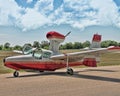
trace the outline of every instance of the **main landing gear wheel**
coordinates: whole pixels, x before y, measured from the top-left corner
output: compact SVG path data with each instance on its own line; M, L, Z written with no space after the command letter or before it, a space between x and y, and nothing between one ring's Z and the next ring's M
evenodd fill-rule
M74 73L72 68L68 68L67 70L67 74L72 75L74 74L72 73Z
M17 71L16 70L13 74L14 77L18 77L19 76L19 72Z

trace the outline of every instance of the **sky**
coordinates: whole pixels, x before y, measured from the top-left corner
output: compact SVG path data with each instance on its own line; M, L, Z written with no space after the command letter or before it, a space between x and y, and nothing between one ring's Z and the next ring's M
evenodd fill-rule
M44 40L47 40L46 37L47 32L51 31L55 31L59 32L64 35L71 31L71 34L66 38L65 42L83 42L87 40L91 41L92 37L93 34L97 33L101 35L102 35L102 40L114 40L118 42L120 42L120 0L0 0L0 45L5 43L8 42L12 45L23 45L26 43L33 43L34 41L38 41L40 42Z

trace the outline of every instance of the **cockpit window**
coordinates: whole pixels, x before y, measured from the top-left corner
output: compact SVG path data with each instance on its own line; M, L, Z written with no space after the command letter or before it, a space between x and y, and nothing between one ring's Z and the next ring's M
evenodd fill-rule
M31 46L27 45L26 44L23 48L23 53L26 54L32 54L34 58L39 59L47 59L48 58L49 59L52 54L52 51L39 48L32 48Z
M50 58L51 54L50 52L43 52L43 58Z
M36 49L33 53L33 57L37 59L42 59L47 58L45 59L49 58L51 58L49 57L53 54L52 53L48 51L44 51L40 49Z
M33 53L33 57L35 57L37 59L42 59L42 51L40 50L35 50Z
M25 45L23 48L23 53L26 54L31 54L32 52L32 47L28 45Z

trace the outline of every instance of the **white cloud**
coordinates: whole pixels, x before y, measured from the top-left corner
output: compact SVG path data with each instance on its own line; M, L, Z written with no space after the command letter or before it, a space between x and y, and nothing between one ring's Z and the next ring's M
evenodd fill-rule
M104 0L104 2L103 2L99 0L89 0L91 1L85 0L80 0L82 1L74 0L76 1L69 0L65 0L64 2L65 4L63 6L63 11L64 9L67 14L68 12L72 13L72 15L68 17L67 16L67 20L68 20L72 21L70 23L71 26L76 27L81 29L81 28L83 29L85 27L95 25L100 25L104 26L113 25L118 26L119 23L117 22L120 22L120 14L118 12L118 8L112 0ZM65 8L69 8L70 9L65 9Z
M76 28L84 29L84 27L97 24L97 19L96 21L94 15L95 17L96 13L94 10L88 11L91 7L90 6L88 1L84 0L79 1L77 0L73 1L69 0L65 0L63 5L59 8L56 10L55 11L52 15L52 18L54 18L54 22L57 24L69 24L73 27L78 27Z
M21 14L18 12L23 8L21 8L16 4L17 3L13 1L15 0L0 0L0 25L10 25L15 23L15 21L11 21L12 19L16 19L16 20L20 18Z
M36 3L35 8L35 9L39 11L41 13L45 15L49 15L47 14L50 13L53 9L53 0L40 0Z
M68 24L73 27L76 27L80 29L84 29L85 27L95 25L100 25L104 26L113 25L119 27L120 27L120 13L118 13L118 9L119 9L112 0L103 0L105 1L97 0L64 0L63 4L55 9L54 10L53 1L55 0L38 0L34 7L35 8L26 8L26 9L19 6L17 4L14 0L0 0L0 25L12 25L17 26L21 28L25 31L26 30L34 29L47 25L51 25L58 24L56 25L64 24ZM27 3L30 3L34 0L27 0ZM24 14L20 12L23 11L24 13Z
M31 3L33 0L27 0L27 3Z
M96 17L96 18L100 25L110 25L118 23L116 22L117 20L117 18L119 18L118 8L115 4L114 2L113 4L113 0L104 0L104 2L102 2L99 0L92 0L90 3L90 4L94 9L98 10L98 11L95 17Z
M34 29L40 27L38 26L42 26L50 22L49 19L48 19L36 10L32 9L28 9L30 8L26 9L26 14L24 14L21 18L21 22L20 23L23 28L24 32L25 31L29 29Z

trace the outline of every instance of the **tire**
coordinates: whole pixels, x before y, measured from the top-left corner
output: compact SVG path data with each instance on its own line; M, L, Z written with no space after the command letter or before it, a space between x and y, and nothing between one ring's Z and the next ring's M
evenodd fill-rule
M73 69L69 68L67 70L67 74L72 75L73 75L74 71L73 73Z
M19 72L17 71L16 70L13 74L14 77L18 77L19 76Z

